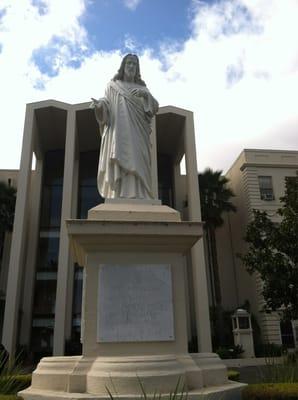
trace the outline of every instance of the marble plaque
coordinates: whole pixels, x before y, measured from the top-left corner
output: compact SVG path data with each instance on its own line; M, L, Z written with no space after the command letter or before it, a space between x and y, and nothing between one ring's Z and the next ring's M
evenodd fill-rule
M97 308L97 341L102 342L169 341L174 340L174 325L172 291L172 285L171 266L166 264L123 264L119 265L111 264L106 264L99 267L98 301Z

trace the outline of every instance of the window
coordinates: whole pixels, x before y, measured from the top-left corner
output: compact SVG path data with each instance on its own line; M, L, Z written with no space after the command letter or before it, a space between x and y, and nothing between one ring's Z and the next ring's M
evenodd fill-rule
M249 329L249 318L247 317L240 317L238 318L239 322L239 329Z
M55 151L50 151L45 154L45 166L44 168L45 172L43 180L43 186L41 210L41 217L40 226L45 229L55 228L59 228L61 223L62 194L64 163L64 150L59 150Z
M56 279L51 280L49 279L42 279L36 281L35 291L34 296L34 318L42 317L47 318L53 318L55 313L56 291Z
M274 200L273 188L272 181L272 177L270 176L259 176L258 179L259 179L259 183L260 197L261 199L266 201L270 201Z
M57 271L58 262L59 246L59 237L53 237L47 236L49 237L40 237L39 242L38 250L37 265L37 271Z
M167 205L170 207L174 207L173 196L173 162L171 156L164 154L158 154L157 160L158 164L158 198L162 200L162 204Z
M87 218L88 210L105 201L98 192L97 185L97 181L98 155L98 151L91 151L87 152L80 152L79 175L78 202L78 209L77 216L79 219L83 219Z
M293 329L292 322L289 320L285 320L287 321L281 321L280 323L280 327L282 343L286 348L293 348L295 347L295 343Z

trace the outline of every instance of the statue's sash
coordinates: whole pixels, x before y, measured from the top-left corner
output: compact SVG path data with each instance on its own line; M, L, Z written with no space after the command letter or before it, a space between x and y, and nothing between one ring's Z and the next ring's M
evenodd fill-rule
M110 84L111 87L128 101L140 112L143 113L144 111L144 107L142 102L141 99L136 96L131 94L129 90L122 85L121 81L111 81ZM146 89L145 87L141 87L142 89ZM139 85L136 84L136 89Z

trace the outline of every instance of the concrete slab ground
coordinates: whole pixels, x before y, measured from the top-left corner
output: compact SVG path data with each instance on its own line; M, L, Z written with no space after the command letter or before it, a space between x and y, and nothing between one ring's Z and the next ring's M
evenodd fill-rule
M272 364L272 359L262 357L258 358L250 358L236 359L232 359L222 360L228 369L237 370L240 374L239 381L243 383L257 383L262 382L268 368L268 363ZM284 361L282 357L275 357L274 360L274 364L280 364Z

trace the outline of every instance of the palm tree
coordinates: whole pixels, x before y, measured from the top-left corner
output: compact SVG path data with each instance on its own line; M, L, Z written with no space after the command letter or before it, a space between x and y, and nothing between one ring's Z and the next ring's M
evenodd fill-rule
M201 205L202 219L205 223L204 228L206 236L207 252L211 283L211 289L213 304L218 312L217 318L217 322L219 325L216 330L219 334L219 340L223 329L223 320L221 307L222 301L220 283L219 271L216 244L216 236L215 232L217 228L223 225L224 221L222 216L224 212L236 212L236 207L232 204L230 200L234 195L231 189L229 189L227 185L229 181L227 178L222 175L222 171L214 171L207 167L204 172L199 174L199 181Z
M3 249L4 245L5 233L12 230L16 197L16 190L12 187L6 184L7 183L0 182L0 271L1 269ZM0 291L0 330L3 322L4 308L4 299L2 298L2 294Z
M10 186L3 182L0 182L0 260L1 258L4 241L5 231L11 231L13 225L14 215L16 196L16 189Z

